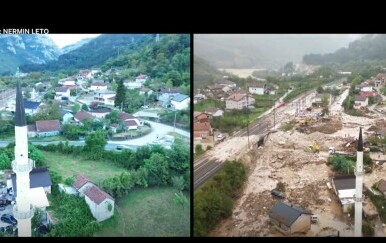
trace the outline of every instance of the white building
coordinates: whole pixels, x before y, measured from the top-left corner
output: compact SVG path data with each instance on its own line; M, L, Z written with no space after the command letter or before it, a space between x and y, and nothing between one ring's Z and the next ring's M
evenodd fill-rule
M249 92L252 94L264 95L266 91L266 84L262 83L256 83L252 85L249 88Z
M115 202L113 198L108 194L102 190L98 187L86 177L80 173L75 176L76 180L73 184L74 188L78 190L80 196L84 196L85 200L89 207L92 214L97 221L100 222L109 218L114 215L114 206Z
M373 90L372 86L363 86L365 87L361 87L361 91L366 92L372 92Z
M137 76L135 80L135 82L143 84L147 81L148 77L147 75L143 75L141 74Z
M189 107L190 101L190 97L186 95L182 94L176 94L171 100L171 105L175 108L173 109L180 110L187 109Z
M350 208L354 205L355 201L354 200L355 190L355 186L356 180L355 176L338 176L334 178L333 177L332 182L333 188L339 199L341 205L343 209L343 212L348 212Z
M70 89L69 89L66 87L59 87L55 88L55 100L60 100L63 98L61 97L65 97L69 98L70 96Z
M108 103L108 99L112 97L115 97L116 93L114 91L104 90L99 90L95 92L94 93L94 100L97 100L105 104L106 104L107 101Z
M357 95L355 96L354 107L355 109L359 109L364 108L368 106L368 97Z
M92 83L89 89L90 90L94 91L107 90L107 84L103 82L96 82Z
M105 100L105 104L107 105L114 106L115 102L115 95L111 97L110 97Z

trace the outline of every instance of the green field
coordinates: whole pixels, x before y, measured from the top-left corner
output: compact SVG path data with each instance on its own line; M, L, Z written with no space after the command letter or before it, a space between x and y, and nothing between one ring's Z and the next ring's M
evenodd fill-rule
M212 100L206 100L204 101L194 105L194 111L203 112L209 107L211 107L224 108L225 104L225 102L218 101Z
M55 171L61 175L63 179L74 175L77 173L82 173L95 183L99 183L105 179L119 174L125 170L110 163L106 162L85 160L79 157L75 157L72 155L65 155L60 153L52 152L40 151L46 159L46 163L49 168Z
M168 187L156 188L138 189L131 192L124 198L116 202L114 217L102 222L101 230L93 236L105 237L122 236L162 236L190 236L190 201L188 193L189 203L183 206L176 204L173 200L176 189Z

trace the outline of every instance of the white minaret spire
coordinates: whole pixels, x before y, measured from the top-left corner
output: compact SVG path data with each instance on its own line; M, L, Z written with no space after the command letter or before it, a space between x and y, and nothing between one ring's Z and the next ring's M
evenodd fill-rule
M357 237L361 237L362 235L362 196L363 176L364 172L363 171L363 147L362 132L361 127L360 129L357 148L357 157L355 174L356 176L356 182L355 203L355 236Z
M16 204L14 205L13 212L14 216L18 221L18 237L31 237L31 219L33 216L33 212L31 204L29 200L30 180L29 174L32 169L33 162L28 157L28 150L27 127L26 123L24 106L20 82L18 80L17 84L15 116L15 159L12 163L12 168L16 175Z

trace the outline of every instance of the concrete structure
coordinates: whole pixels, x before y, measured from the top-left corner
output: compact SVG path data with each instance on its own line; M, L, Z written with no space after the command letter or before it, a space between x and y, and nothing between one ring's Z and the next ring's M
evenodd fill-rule
M363 193L363 177L364 173L363 166L363 148L362 131L360 127L358 142L357 149L357 157L355 174L356 178L356 184L355 189L356 187L355 200L355 232L354 236L359 237L363 236L362 235L362 216L363 212L362 208L363 200L362 201Z
M386 181L382 179L378 182L377 190L381 192L385 197L386 195Z
M20 81L17 82L16 99L15 122L15 159L12 163L12 170L16 173L17 177L16 183L17 189L16 203L13 208L13 215L18 221L18 236L25 237L31 237L31 219L34 214L33 208L31 204L29 196L30 182L30 176L29 174L33 166L33 161L28 158L28 146L27 129L23 99Z
M291 204L287 202L277 202L274 206L269 212L269 217L270 221L274 224L275 228L284 234L288 235L299 232L304 233L308 232L311 228L311 213L303 209L296 207Z
M208 107L205 111L205 113L213 117L219 117L223 115L224 111L218 108L214 107Z
M250 105L254 104L255 102L254 98L247 96L249 95L236 93L229 96L226 100L226 109L232 110L230 109L236 109L240 110L246 108Z
M256 83L252 85L249 88L249 92L252 94L263 95L265 94L267 89L266 88L266 84L264 83Z
M338 197L344 213L347 213L354 204L355 186L355 177L351 175L345 175L343 176L338 176L333 178L332 181L332 185L334 190Z
M58 87L56 88L55 89L55 100L62 100L62 96L63 97L69 98L70 96L70 89L69 89L66 87Z
M74 116L71 112L65 112L63 116L62 117L62 122L63 124L70 123L72 120L73 122Z

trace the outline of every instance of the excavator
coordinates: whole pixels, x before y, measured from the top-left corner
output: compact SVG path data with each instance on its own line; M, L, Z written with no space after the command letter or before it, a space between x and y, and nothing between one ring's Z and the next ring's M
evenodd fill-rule
M319 146L316 142L315 140L313 145L309 145L306 147L306 151L310 152L317 153L320 151L319 148Z

